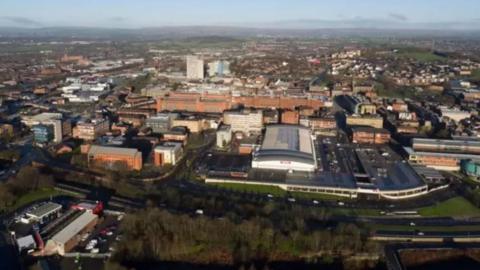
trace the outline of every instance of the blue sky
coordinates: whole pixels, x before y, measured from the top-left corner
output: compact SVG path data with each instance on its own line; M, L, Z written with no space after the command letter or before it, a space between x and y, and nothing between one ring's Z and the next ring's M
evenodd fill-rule
M0 26L17 26L32 27L55 26L125 27L149 27L175 25L210 25L271 26L278 22L306 20L313 21L359 21L372 20L376 23L386 21L393 22L397 25L415 25L419 23L444 23L457 22L463 25L480 23L480 1L474 0L243 0L239 1L233 0L0 0ZM298 23L294 25L301 27L303 23Z

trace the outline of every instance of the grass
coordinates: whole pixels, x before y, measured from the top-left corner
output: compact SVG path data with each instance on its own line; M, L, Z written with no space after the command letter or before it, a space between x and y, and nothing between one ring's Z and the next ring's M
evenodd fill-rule
M351 199L333 195L316 193L294 192L288 192L280 188L275 186L253 185L246 184L224 183L217 183L212 185L214 185L218 187L237 191L264 194L270 194L277 197L281 197L290 196L303 199L336 201L338 200L347 201Z
M477 70L473 70L471 76L470 74L469 79L477 81L480 81L480 69L475 69Z
M65 195L66 193L59 191L56 190L52 188L49 188L45 189L41 189L27 193L16 200L14 204L10 207L11 211L22 207L32 203L39 200L48 199L51 197L53 197L61 195Z
M442 217L446 216L451 217L463 217L480 216L480 209L476 207L463 197L455 197L443 202L437 203L436 205L419 209L418 212L421 216L428 217Z
M404 51L406 52L401 52L399 55L403 57L413 59L417 61L424 62L442 62L446 60L446 58L435 54L431 52L413 51Z
M285 197L289 195L296 198L307 199L322 201L338 201L336 200L345 201L352 200L352 199L326 194L313 193L295 192L288 192L278 187L274 186L252 185L229 183L217 183L213 184L210 184L221 188L243 192L247 192L263 194L270 194L276 197ZM332 215L347 216L380 216L380 210L376 209L351 208L333 207L328 207L330 208L325 208L326 212Z

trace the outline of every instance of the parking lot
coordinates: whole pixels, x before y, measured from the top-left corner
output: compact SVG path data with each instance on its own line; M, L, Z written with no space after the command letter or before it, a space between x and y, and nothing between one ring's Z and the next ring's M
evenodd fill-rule
M72 252L86 253L99 254L107 253L115 251L114 250L115 243L121 239L118 228L123 215L104 215L99 221L94 230L89 234L87 233L81 236L82 239L78 246Z

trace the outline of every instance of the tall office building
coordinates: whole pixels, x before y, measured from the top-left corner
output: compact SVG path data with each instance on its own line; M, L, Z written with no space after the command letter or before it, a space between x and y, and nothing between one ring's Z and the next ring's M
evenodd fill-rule
M204 61L201 57L193 55L191 56L187 56L187 61L186 59L187 65L187 79L204 79Z
M208 64L208 72L210 77L230 75L230 64L229 62L224 60L219 60L221 61L215 61Z

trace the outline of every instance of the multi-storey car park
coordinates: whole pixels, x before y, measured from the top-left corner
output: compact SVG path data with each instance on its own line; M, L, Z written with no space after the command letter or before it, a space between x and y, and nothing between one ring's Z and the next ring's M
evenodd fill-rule
M313 138L309 130L299 126L287 125L276 125L267 127L262 145L248 158L231 155L220 158L213 157L206 162L207 166L206 183L229 183L276 186L288 191L293 191L321 193L353 198L363 195L377 196L388 199L404 199L411 198L428 193L429 188L423 177L388 146L378 146L343 144L336 143L333 138Z

